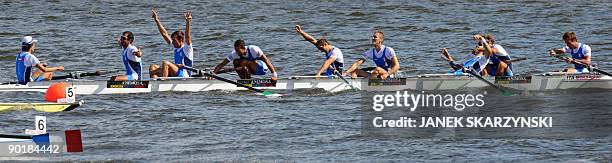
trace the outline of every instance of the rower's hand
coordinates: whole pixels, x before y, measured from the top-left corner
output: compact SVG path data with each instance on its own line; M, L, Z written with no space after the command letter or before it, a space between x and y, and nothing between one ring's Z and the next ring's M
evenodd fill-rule
M556 54L557 53L553 50L552 49L549 53L550 56L555 56Z
M314 75L316 76L315 79L318 80L320 79L319 75L320 77L321 73L318 73Z
M384 80L388 78L390 74L386 73L382 75L380 75L380 77L383 81Z
M473 37L475 40L479 41L484 38L480 35L474 35Z
M185 68L185 65L183 64L177 64L177 67L181 68Z
M185 18L186 22L190 22L192 18L192 12L191 11L187 11L184 15L185 15Z
M57 70L62 71L64 71L64 67L63 66L59 66L58 65Z
M296 25L295 28L296 32L301 33L302 33L302 29L300 25Z
M157 12L156 8L152 8L152 17L154 20L158 20Z
M567 57L563 59L568 63L572 63L574 61L573 58L572 58Z
M142 56L142 52L140 48L137 49L137 50L133 52L133 55L140 57Z
M348 72L344 72L340 75L344 77L348 75Z

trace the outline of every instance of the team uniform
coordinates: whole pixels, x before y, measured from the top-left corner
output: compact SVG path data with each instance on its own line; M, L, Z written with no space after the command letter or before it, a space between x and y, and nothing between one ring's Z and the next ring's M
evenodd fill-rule
M187 45L185 42L181 48L176 48L173 46L174 58L174 63L178 65L178 64L182 64L189 67L193 67L193 49L192 45ZM176 78L177 77L190 77L192 73L188 70L179 67ZM172 42L170 42L171 47L172 46Z
M126 70L126 74L128 78L128 80L141 80L142 74L142 68L141 57L135 56L133 53L138 50L135 46L130 44L127 48L123 49L122 59Z
M564 53L569 53L571 54L573 59L584 59L588 56L591 56L591 50L590 46L587 45L582 43L579 43L579 45L578 49L573 49L567 46L566 45L563 49ZM588 68L582 65L576 64L574 64L574 68L575 68L577 72L581 73L585 73L589 72Z
M32 72L33 72L32 68L39 64L40 62L37 58L37 57L28 52L22 52L17 55L16 60L16 74L17 80L19 84L26 84L29 82L36 81L40 81L44 80L42 75L39 76L35 79L32 78Z
M394 58L396 55L393 48L389 47L387 47L383 45L383 47L380 52L379 50L377 53L375 48L373 48L363 53L362 56L364 60L373 60L376 66L381 68L388 72L391 67L392 63L393 56Z
M500 62L509 60L511 59L509 54L507 52L501 45L495 44L492 47L492 48L497 50L497 53L493 54L490 59L488 63L491 71L489 74L494 74L497 72L498 66ZM508 71L503 75L506 76L513 76L512 65L512 63L509 63L508 66Z
M265 75L269 70L268 66L266 65L264 61L259 59L263 53L261 49L259 47L252 45L248 45L250 46L245 46L247 55L243 57L237 54L235 50L232 51L226 58L227 60L231 62L235 60L246 60L255 62L258 64L256 72L253 73L253 75Z
M342 72L344 65L343 55L340 49L335 47L336 46L332 46L332 50L330 50L327 54L326 52L325 60L330 59L328 58L333 57L335 58L334 62L330 65L330 68L327 68L327 69L324 75L327 76L334 76L334 69L340 71L338 72Z
M468 69L473 69L477 72L479 73L486 68L487 64L489 63L490 57L488 57L484 55L479 55L467 61L462 64L464 68ZM455 70L451 72L457 75L459 75L463 74L463 70L458 68L456 68L454 67ZM449 64L451 64L451 68L454 64L454 61Z

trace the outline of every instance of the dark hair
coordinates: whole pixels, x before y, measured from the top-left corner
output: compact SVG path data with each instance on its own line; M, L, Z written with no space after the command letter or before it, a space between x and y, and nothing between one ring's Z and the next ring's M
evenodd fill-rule
M563 39L563 40L574 41L578 41L578 40L576 36L575 32L566 32L565 34L564 32Z
M22 43L22 45L21 50L25 52L25 51L29 51L32 47L33 44L28 44Z
M317 40L316 44L317 48L318 46L322 46L324 44L329 44L329 43L326 39L322 38L322 39Z
M126 31L122 33L122 35L127 37L131 44L134 40L134 36L133 33L129 31Z
M184 40L184 33L181 31L176 31L171 34L171 38L174 38L175 36L179 37L177 39L181 41Z
M236 40L234 44L234 47L238 47L242 48L242 47L246 46L244 40L240 39L238 40Z

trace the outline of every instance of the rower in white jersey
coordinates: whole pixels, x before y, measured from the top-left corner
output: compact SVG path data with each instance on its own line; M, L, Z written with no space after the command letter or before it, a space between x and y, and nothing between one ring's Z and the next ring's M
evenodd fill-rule
M182 31L177 31L173 32L170 36L158 18L156 9L154 8L152 11L152 16L157 26L159 31L166 43L173 47L174 57L174 63L167 61L162 61L162 68L154 64L149 67L150 78L163 77L190 77L192 73L188 70L183 68L184 66L193 67L193 48L191 43L190 34L190 22L192 18L192 14L191 11L187 11L184 15L185 15L186 26L184 34Z
M138 80L142 80L142 65L141 60L142 54L141 50L136 47L132 44L134 40L134 36L132 32L128 31L125 31L118 40L118 44L122 47L122 58L124 66L126 70L126 74L124 75L115 76L111 77L111 80L115 81Z
M486 34L482 36L487 40L487 44L491 45L491 50L493 54L490 58L489 62L483 74L487 75L496 76L513 76L513 68L510 55L508 53L500 44L496 44L495 37L491 34ZM479 55L476 53L484 53L484 45L480 44L475 48L474 53L475 55Z
M397 58L393 48L383 45L384 39L384 33L378 30L373 33L371 41L374 47L367 51L362 54L362 58L358 59L347 71L343 73L343 76L350 74L354 77L366 77L375 78L380 77L381 79L385 79L396 73L400 69L400 65ZM364 69L357 69L367 60L371 60L375 63L376 67L370 72Z
M483 69L484 71L486 67L492 55L493 55L491 46L487 41L485 38L480 35L474 35L473 38L478 41L482 45L483 49L483 53L476 53L474 58L471 59L461 64L465 69L462 68L454 65L458 65L456 64L454 59L449 52L447 48L442 48L442 53L443 57L449 61L449 63L454 70L450 73L453 73L457 75L461 75L466 72L463 70L468 70L472 69L481 74L481 75L485 75L487 74L483 74Z
M565 58L566 62L570 63L574 61L588 65L591 65L591 50L590 46L583 43L579 43L575 32L567 32L563 34L563 39L566 44L565 48L554 49L549 52L552 57L558 53L570 53L572 56L572 58ZM584 73L589 72L589 68L579 64L574 64L574 68L568 68L563 70L563 72L576 73Z
M238 74L241 79L251 79L251 75L266 75L268 71L271 71L271 80L277 80L277 74L276 70L270 61L263 52L260 48L254 45L250 45L246 46L244 40L236 40L234 44L234 50L220 63L215 67L214 72L216 74L229 71L235 70ZM233 62L234 68L232 69L227 69L223 70L222 68L229 62Z
M297 25L295 27L296 32L309 42L316 46L320 51L325 53L325 61L318 71L314 76L320 76L323 74L326 76L333 76L335 71L342 72L344 64L343 55L340 49L336 47L331 45L326 39L321 39L317 40L313 37L307 33L302 30L301 26Z
M26 84L29 82L33 82L47 80L51 80L53 76L53 72L58 70L63 72L64 68L63 66L53 67L48 67L44 64L40 62L36 56L33 55L37 46L37 40L35 40L30 36L26 36L22 39L21 48L21 52L17 55L16 60L16 75L18 84ZM32 68L37 66L38 70L33 73Z

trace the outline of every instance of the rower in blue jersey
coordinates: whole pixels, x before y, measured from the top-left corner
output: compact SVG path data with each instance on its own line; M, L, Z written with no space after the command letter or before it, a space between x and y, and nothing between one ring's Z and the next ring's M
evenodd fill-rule
M40 62L34 54L35 50L37 46L37 40L35 40L30 36L25 36L22 40L21 47L21 51L16 57L16 75L18 84L26 84L29 82L41 81L46 80L51 80L53 76L53 72L58 70L63 72L64 68L63 66L52 67L48 67L44 64ZM37 67L39 69L34 72L32 70L33 67Z
M474 35L473 38L477 41L479 41L479 45L482 46L482 52L475 51L475 57L461 64L465 69L460 68L462 67L455 66L457 64L451 54L449 53L447 48L442 48L442 54L445 59L449 61L450 66L454 69L451 73L459 75L467 72L463 71L472 69L484 76L487 75L485 69L490 59L493 54L493 51L491 46L483 36L479 35Z
M493 76L513 76L513 68L510 55L508 53L500 44L496 44L495 37L491 34L486 34L482 36L487 40L487 43L491 46L491 50L493 54L490 58L488 65L486 67L486 74ZM484 53L484 46L480 43L475 50L478 53Z
M372 35L371 42L374 47L370 49L362 54L362 58L358 59L347 71L343 73L343 76L350 74L354 77L365 77L386 79L396 73L400 69L400 65L397 58L393 48L383 45L384 41L384 32L376 30ZM357 69L367 60L371 60L375 63L376 67L370 72L365 69Z
M159 31L166 43L173 47L174 57L174 63L167 61L162 61L162 67L154 64L149 67L149 73L151 78L162 77L190 77L192 73L188 70L183 68L184 66L193 67L193 48L191 43L190 34L190 24L192 17L191 11L187 11L184 15L185 17L186 25L185 32L179 31L173 32L170 36L158 18L156 9L154 8L152 11L152 16L157 26Z
M572 58L566 58L566 62L570 63L574 61L588 65L591 65L591 50L590 46L583 43L579 43L575 32L567 32L563 34L563 39L566 44L565 48L554 49L549 52L552 57L558 53L570 53L572 56ZM579 64L575 64L573 68L568 68L563 70L563 72L576 73L584 73L589 72L589 68Z
M142 80L142 65L141 60L142 54L141 50L133 45L134 37L133 33L129 31L125 31L118 40L118 44L122 47L122 58L124 66L126 70L126 74L124 75L115 76L111 77L111 80L115 81L138 80Z
M260 48L254 45L250 45L246 46L244 40L236 40L234 44L234 50L220 63L216 66L213 72L216 74L223 72L232 71L236 71L241 79L251 79L251 75L266 75L268 71L271 71L271 80L277 80L277 74L276 70L268 58L263 52ZM230 62L233 62L234 68L232 69L221 69Z
M304 31L302 29L300 25L296 25L295 28L296 32L302 36L305 40L311 43L317 47L321 52L325 53L325 60L323 64L315 75L316 76L321 76L322 74L326 76L334 76L334 71L342 72L344 64L343 55L340 49L336 47L331 45L326 39L321 39L317 40L313 37Z

